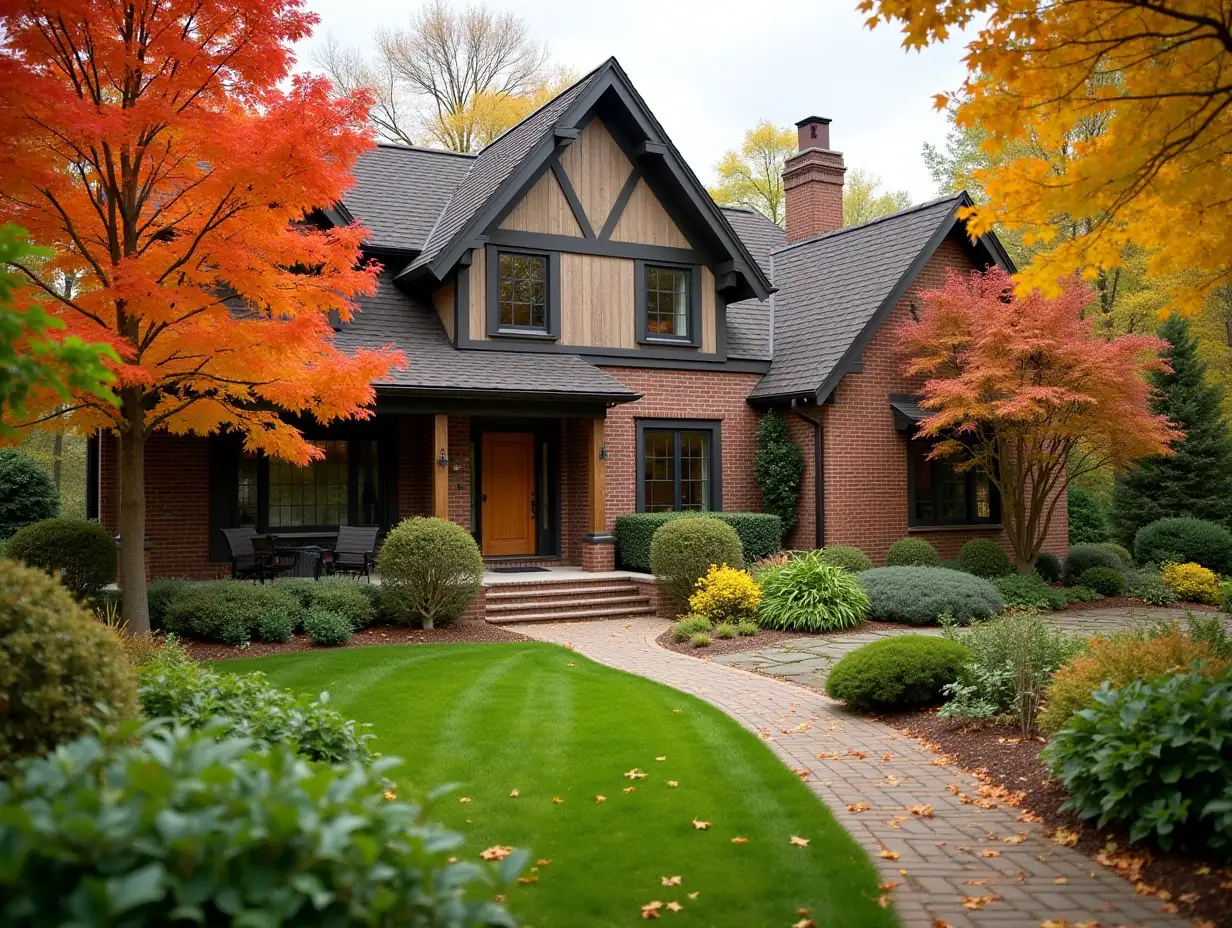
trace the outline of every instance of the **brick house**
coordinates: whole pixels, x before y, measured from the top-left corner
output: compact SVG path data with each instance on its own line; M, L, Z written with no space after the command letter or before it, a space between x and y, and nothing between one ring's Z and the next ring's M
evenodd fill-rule
M786 168L787 232L752 211L716 207L615 60L610 59L476 155L384 145L361 157L349 196L314 218L324 224L362 223L371 233L366 252L384 265L378 290L334 336L341 346L397 345L409 362L376 386L375 416L362 422L303 427L325 458L304 468L245 454L235 436L156 436L149 445L146 468L150 575L208 577L226 572L224 528L250 524L283 537L317 540L342 524L392 525L406 516L436 514L468 527L488 559L610 568L614 563L613 522L623 512L676 509L758 511L762 502L752 476L755 425L766 408L784 412L807 461L805 483L791 547L856 544L878 561L895 539L919 532L950 557L971 536L1003 540L996 493L982 477L955 474L911 437L920 410L891 350L891 329L946 272L1009 263L994 236L971 240L957 215L966 195L937 200L854 228L841 227L844 160L829 144L829 120L812 117L799 122L800 149ZM104 435L92 443L91 502L104 525L118 526L116 443ZM1064 551L1067 524L1062 511L1046 550Z

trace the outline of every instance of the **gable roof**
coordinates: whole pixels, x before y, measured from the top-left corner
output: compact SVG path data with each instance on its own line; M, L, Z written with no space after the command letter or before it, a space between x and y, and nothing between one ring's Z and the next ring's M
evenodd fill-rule
M770 360L770 341L769 336L770 310L768 300L749 299L728 304L726 308L728 358L765 361ZM781 227L760 213L743 207L722 206L723 213L765 275L773 282L773 276L770 258L771 251L786 243L786 233Z
M928 202L857 226L844 228L774 250L774 279L777 286L773 359L770 370L759 382L749 398L765 400L807 396L823 403L858 358L861 351L943 240L957 227L957 210L972 202L966 192ZM994 237L985 235L974 247L983 251L989 261L1009 266L1009 260Z
M360 156L354 168L356 183L344 196L343 204L347 211L370 231L368 246L379 249L416 251L420 249L454 190L467 174L476 158L473 154L388 144L382 144Z
M751 209L743 207L721 206L722 212L751 255L765 273L770 276L770 263L769 258L771 251L786 244L786 234L784 229L762 214Z

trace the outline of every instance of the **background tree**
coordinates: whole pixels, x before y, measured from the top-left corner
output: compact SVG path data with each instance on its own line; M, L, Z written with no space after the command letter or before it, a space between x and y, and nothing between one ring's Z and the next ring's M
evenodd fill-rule
M373 291L377 265L359 265L363 228L322 229L307 220L313 209L337 201L351 181L351 165L369 143L364 128L369 97L333 98L326 79L291 75L293 43L307 37L316 19L298 0L218 0L205 7L193 0L118 6L105 0L32 0L0 6L0 136L0 221L20 222L36 242L54 250L49 261L11 261L24 279L23 299L37 294L69 335L112 345L118 407L89 391L73 390L70 420L84 429L104 428L118 435L123 612L134 632L149 630L145 585L145 448L155 430L204 435L226 427L243 435L246 448L303 464L321 455L284 413L324 422L368 415L374 381L400 359L389 350L346 353L334 348L330 314L349 319L354 295ZM58 420L63 413L61 397L45 390L27 404ZM66 274L82 282L70 295L56 284Z
M446 0L433 0L412 17L409 28L377 31L372 55L340 46L331 36L314 52L314 59L344 95L365 88L374 101L369 116L375 128L385 139L410 145L427 144L464 152L478 151L576 79L569 71L550 67L548 47L531 39L528 24L510 12L495 13L482 4L455 11Z
M1000 268L964 276L949 272L945 288L924 294L918 319L905 322L895 334L907 375L924 378L920 404L931 413L920 425L918 435L935 440L932 456L952 459L957 470L979 469L1001 494L1003 522L1020 571L1030 571L1042 546L1058 503L1065 491L1067 472L1078 475L1152 454L1167 454L1177 431L1167 418L1149 409L1149 388L1143 373L1167 369L1159 354L1164 342L1152 336L1128 335L1106 339L1082 312L1093 297L1088 289L1074 280L1065 283L1059 296L1049 299L1036 291L1016 296L1011 277Z
M755 481L761 492L765 509L781 518L784 535L796 524L796 513L804 471L804 462L801 450L791 439L787 424L781 415L770 409L761 417L756 430Z
M715 166L718 182L710 191L712 197L719 205L740 206L760 213L781 226L785 224L785 206L782 176L785 161L797 151L797 134L793 129L777 127L764 119L746 133L739 149L729 150Z
M882 178L863 169L856 169L846 173L843 197L843 226L857 225L911 206L911 197L907 190L882 191Z
M1156 414L1167 417L1177 428L1179 435L1172 443L1170 454L1141 458L1118 479L1113 494L1112 526L1121 543L1131 546L1139 528L1163 517L1195 517L1232 526L1232 441L1220 417L1221 391L1205 381L1205 365L1199 360L1197 343L1186 320L1172 315L1158 331L1166 343L1164 353L1172 369L1155 372L1150 378L1153 389L1150 406Z
M1129 247L1145 250L1149 274L1158 278L1185 272L1168 295L1170 305L1187 314L1199 311L1213 287L1232 282L1229 241L1232 218L1226 165L1232 153L1232 86L1225 78L1232 65L1232 41L1226 0L1200 0L1178 5L1134 0L1020 0L1010 3L987 0L860 0L871 26L881 21L901 22L906 47L923 47L980 18L984 24L967 48L968 79L957 94L938 97L941 107L955 101L959 128L979 127L987 134L980 147L995 163L977 173L989 200L975 209L972 228L977 234L995 226L1039 231L1045 245L1052 242L1051 217L1066 215L1079 226L1078 234L1037 254L1017 283L1023 294L1038 286L1053 295L1071 273L1110 272L1125 266ZM1062 171L1024 144L1033 143L1055 152L1087 122L1101 125L1101 132L1070 148Z

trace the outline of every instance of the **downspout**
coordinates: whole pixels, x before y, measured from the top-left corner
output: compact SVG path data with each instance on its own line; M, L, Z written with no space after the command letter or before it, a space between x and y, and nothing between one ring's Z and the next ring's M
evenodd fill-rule
M823 548L825 543L825 529L824 525L825 511L824 462L823 426L821 422L805 415L796 408L796 400L792 400L791 407L792 413L813 427L814 435L815 531L815 548Z
M768 259L769 263L769 277L771 285L771 289L768 300L769 312L769 328L768 349L769 359L772 361L774 357L775 337L775 326L776 292L774 288L774 259L773 252L771 252Z

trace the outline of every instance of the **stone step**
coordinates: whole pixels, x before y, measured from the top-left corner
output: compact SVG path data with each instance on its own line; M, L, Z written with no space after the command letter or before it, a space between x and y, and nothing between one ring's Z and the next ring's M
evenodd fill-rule
M654 608L647 603L646 605L630 607L592 608L531 613L498 613L493 616L488 609L487 621L494 624L501 624L566 621L654 614Z
M522 584L503 586L492 586L487 588L486 598L489 602L498 601L521 600L531 598L549 598L626 593L634 592L638 589L637 585L629 583L596 583L591 585L579 584L574 581L569 586L552 587Z
M649 597L634 592L626 595L588 596L580 599L574 598L565 599L559 598L509 601L487 604L486 613L541 612L546 611L575 610L579 608L600 608L626 605L646 606L650 604Z

